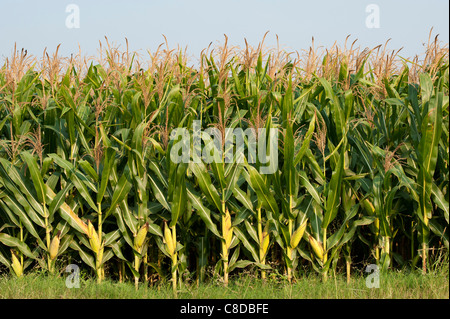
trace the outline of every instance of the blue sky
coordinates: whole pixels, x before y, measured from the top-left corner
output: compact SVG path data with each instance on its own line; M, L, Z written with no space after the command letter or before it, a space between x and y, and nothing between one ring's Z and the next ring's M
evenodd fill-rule
M111 41L124 46L124 38L128 38L131 50L155 51L158 45L164 41L163 34L167 37L170 47L187 46L189 55L197 56L211 42L216 44L223 43L224 33L228 35L230 44L244 46L244 37L252 45L256 46L266 31L270 31L264 43L275 46L278 34L281 46L293 51L309 48L313 35L316 45L329 47L336 41L342 45L347 35L351 34L351 40L358 39L359 46L371 48L391 38L388 48L393 50L403 47L400 55L410 57L424 52L423 43L427 42L430 29L434 26L433 35L440 34L440 41L449 43L449 0L348 0L344 1L330 0L303 1L281 0L230 0L226 1L206 0L157 0L153 1L85 0L0 0L0 61L10 55L16 41L18 48L25 48L34 55L41 55L45 47L52 53L60 43L60 53L66 56L77 52L79 43L84 54L96 55L99 40L103 41L105 35ZM67 5L74 3L80 8L80 29L67 29L65 22L68 15L65 10ZM380 9L380 28L367 29L365 22L368 15L365 7L370 4L377 4Z

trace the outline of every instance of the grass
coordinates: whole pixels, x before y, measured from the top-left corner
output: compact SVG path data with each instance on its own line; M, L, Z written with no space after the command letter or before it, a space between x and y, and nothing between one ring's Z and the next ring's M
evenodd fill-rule
M341 274L331 277L325 284L318 275L310 275L302 277L290 285L280 278L271 277L265 282L247 272L231 277L228 287L224 287L216 282L212 282L199 285L185 285L179 290L178 298L185 299L449 299L449 275L448 265L424 275L417 271L393 271L380 275L380 288L367 288L366 283L367 274L355 275L347 285L345 276ZM98 285L95 278L85 278L80 280L80 288L67 288L65 284L65 274L58 276L51 276L41 272L32 272L20 278L5 275L0 278L0 299L169 299L173 297L170 283L149 287L141 284L137 290L131 282L123 283L115 282L108 279Z

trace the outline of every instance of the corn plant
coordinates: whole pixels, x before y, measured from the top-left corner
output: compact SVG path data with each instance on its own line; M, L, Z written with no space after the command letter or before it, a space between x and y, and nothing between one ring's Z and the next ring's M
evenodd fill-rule
M190 66L185 52L162 45L145 61L135 53L121 51L108 42L97 59L88 59L80 55L67 59L45 52L41 60L16 49L0 69L0 263L14 276L23 276L30 268L39 267L55 275L67 260L77 262L100 281L108 277L134 281L135 286L170 281L175 297L182 284L196 277L198 285L219 274L225 286L243 268L258 272L263 279L278 270L283 270L289 283L309 271L318 272L325 281L331 272L345 271L350 282L352 268L363 263L377 263L383 271L403 267L420 267L425 274L435 251L448 250L449 196L448 188L449 86L448 47L430 39L425 56L401 60L396 52L388 53L386 45L367 50L345 45L294 53L264 48L263 42L254 48L247 43L243 50L228 45L227 38L222 46L201 52L198 66ZM235 149L233 129L243 132L244 151ZM256 145L259 155L244 152ZM265 132L278 131L277 140Z

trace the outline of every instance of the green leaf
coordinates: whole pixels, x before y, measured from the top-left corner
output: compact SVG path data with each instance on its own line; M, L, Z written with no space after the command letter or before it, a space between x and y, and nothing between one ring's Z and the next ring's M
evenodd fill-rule
M254 241L258 244L259 244L258 234L257 233L254 226L250 224L251 223L247 220L246 219L244 223L247 231L247 232Z
M299 175L300 179L300 183L306 188L308 192L314 199L320 206L322 203L320 196L315 187L310 183L308 178L305 172L304 171L300 171Z
M444 217L448 224L449 222L449 203L445 198L442 192L437 186L434 182L432 188L432 193L433 199L436 204L440 208L444 211Z
M8 161L6 159L0 158L0 161L2 165L0 168L0 175L3 179L2 181L5 186L13 193L15 198L20 202L29 213L30 217L35 223L40 224L37 215L35 218L35 211L43 217L47 216L42 205L36 200L36 196L33 194L28 186L28 181L26 177L19 173L17 169ZM24 194L26 197L25 199Z
M288 123L286 126L286 131L284 139L284 154L283 172L285 183L286 191L287 195L291 196L295 196L298 191L298 175L295 168L294 163L294 139L293 135L292 126Z
M193 190L192 186L188 185L187 189L187 193L190 203L191 201L192 206L196 211L205 224L208 229L212 232L219 238L223 238L222 237L218 230L216 225L214 223L211 218L211 212L208 208L204 206L202 200L201 200L199 195Z
M210 177L206 168L203 163L195 163L191 162L189 165L190 169L196 177L199 184L200 188L208 201L217 208L220 213L226 213L222 211L222 206L218 191L217 190L212 183Z
M125 242L123 238L109 245L112 249L112 250L116 256L120 259L124 261L128 261L127 260L124 256L120 248L122 247L124 242Z
M78 244L77 240L72 240L69 246L73 249L78 251L80 256L84 263L91 267L91 268L95 270L96 268L94 257L88 253Z
M229 267L229 272L233 271L236 268L244 268L252 264L253 264L253 262L246 260L240 260L238 261Z
M255 248L248 240L246 236L242 233L240 229L236 227L233 230L235 234L239 239L247 250L251 253L252 256L255 261L260 262L258 253L257 252Z
M116 153L114 149L108 147L105 152L103 164L103 169L102 169L100 186L97 195L97 203L101 203L105 194L107 186L114 163Z
M106 213L106 217L107 216L115 209L117 205L125 199L129 192L132 186L132 185L129 180L128 173L123 173L125 174L122 174L114 190L110 205Z
M262 177L257 170L253 167L247 164L246 167L249 174L249 179L248 181L250 185L257 194L259 200L265 209L273 213L277 216L279 215L279 211L277 203L273 195L272 195Z
M163 237L163 233L160 226L150 221L149 221L148 225L149 225L148 231L153 234L158 236Z
M96 182L98 181L98 174L90 164L88 161L84 160L82 160L78 161L78 163L87 174Z
M237 188L237 182L241 174L243 167L242 165L236 162L237 163L234 163L230 173L226 176L226 186L225 197L225 201L227 201L234 192L235 188Z
M345 121L344 112L341 106L338 98L332 88L330 83L324 78L318 78L323 87L327 97L331 102L330 110L334 120L336 128L336 135L339 141L341 140L345 131Z
M4 256L0 250L0 263L4 264L5 266L10 267L11 265L7 258L5 257Z
M148 174L150 185L151 188L156 199L166 210L170 211L171 209L169 204L167 201L166 194L164 190L164 187L158 179L154 176L152 172L149 172Z
M19 217L21 223L28 231L32 236L36 238L41 247L46 247L46 246L42 241L32 222L31 222L29 217L30 210L28 211L24 210L20 204L15 200L12 198L2 198L4 199L0 201L0 206L6 205L11 211ZM41 227L45 228L45 225L42 221L42 223Z
M82 196L83 198L89 205L93 210L97 212L98 208L92 199L90 195L86 185L89 181L87 179L80 171L75 169L75 168L68 160L62 159L59 155L55 154L49 154L48 156L52 158L56 164L65 170L65 173L70 180L75 186Z
M233 189L233 194L235 199L239 201L245 208L251 211L254 211L253 204L251 200L248 195L237 186Z
M313 117L309 125L308 130L305 135L302 145L299 151L295 157L294 164L296 166L299 164L305 154L307 149L309 149L310 145L310 142L314 132L315 127L315 123L316 117Z
M105 233L104 239L105 241L104 246L109 246L118 241L121 237L121 231L118 229L115 230L110 232L106 234Z
M342 146L338 162L332 174L327 194L325 215L322 224L322 228L326 229L332 220L337 216L337 212L339 207L341 190L341 185L343 177L344 168L345 152L347 143L346 140Z
M0 242L9 247L13 247L19 249L21 253L30 258L34 259L38 258L35 255L29 248L25 243L16 238L4 233L0 233Z
M177 165L177 169L175 173L174 180L168 182L174 182L175 187L174 188L172 196L171 209L171 221L168 227L172 227L177 224L178 218L186 211L187 194L185 178L186 172L186 164L181 163Z
M111 249L105 249L101 262L101 266L102 265L104 264L109 260L115 255L113 250Z
M38 198L38 200L42 203L44 203L46 198L44 182L42 178L40 170L38 167L37 163L36 158L26 151L25 151L21 153L21 157L25 160L29 168L32 179Z
M431 218L432 207L431 198L433 178L438 156L438 147L440 138L442 131L442 116L443 92L439 92L436 96L430 99L430 104L433 106L429 113L423 118L421 132L422 130L422 136L417 151L418 151L419 165L418 181L420 212L422 219Z
M60 205L60 213L62 218L68 222L68 224L78 231L87 235L88 235L88 228L86 224L76 215L67 203L63 202ZM47 186L47 190L46 191L47 197L51 202L56 198L56 194Z
M53 216L53 215L57 209L58 210L65 201L65 198L67 193L73 186L73 184L71 183L67 183L67 185L60 191L58 193L53 199L50 204L49 211L49 216Z

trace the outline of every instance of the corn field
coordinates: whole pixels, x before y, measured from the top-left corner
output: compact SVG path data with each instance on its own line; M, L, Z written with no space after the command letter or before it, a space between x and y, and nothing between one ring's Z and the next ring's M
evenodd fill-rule
M189 66L186 51L169 48L167 42L145 56L120 49L106 41L97 59L78 54L67 58L45 52L41 58L29 56L26 51L15 49L0 70L0 265L0 272L18 276L37 268L53 273L71 263L76 263L100 282L106 278L142 283L171 282L175 292L181 283L191 280L200 283L216 275L227 286L230 274L246 267L262 278L277 270L290 282L309 272L316 272L326 281L335 270L345 272L349 280L356 263L375 263L384 271L400 267L419 267L425 274L434 255L448 249L449 201L449 50L436 39L430 39L423 58L405 59L396 51L387 51L387 43L371 49L336 45L327 49L311 47L307 51L289 53L280 49L266 49L262 43L242 49L228 45L227 40L219 47L202 51L197 66ZM258 134L259 129L277 129L275 171L269 174L260 173L264 162L238 159L176 163L169 158L176 141L171 136L172 129L183 128L192 134L195 123L200 123L202 131L211 128L225 138L227 128L252 130L255 140L267 138ZM217 146L224 153L226 144Z

